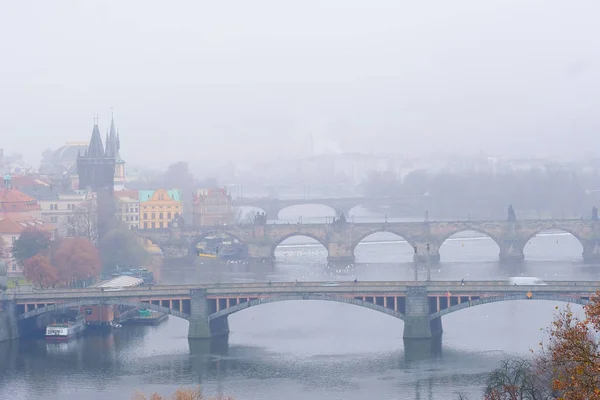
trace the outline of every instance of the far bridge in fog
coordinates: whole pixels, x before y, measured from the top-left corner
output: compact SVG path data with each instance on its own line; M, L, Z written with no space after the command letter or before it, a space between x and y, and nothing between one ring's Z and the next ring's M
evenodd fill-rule
M388 222L361 223L339 222L327 224L265 224L220 226L197 228L176 228L161 230L140 230L139 234L153 242L160 247L167 258L181 258L195 256L195 249L198 243L208 236L216 234L224 234L246 245L248 259L255 260L269 261L274 259L277 246L286 239L296 236L305 236L315 240L324 246L328 253L328 260L333 261L353 262L355 247L367 237L378 232L388 232L400 237L414 248L414 260L418 262L436 262L440 260L439 250L443 243L452 236L463 231L474 231L490 237L499 247L499 257L501 261L518 261L524 259L524 246L539 233L554 230L571 234L581 243L583 260L588 263L600 263L600 223L596 220L575 219L571 220L462 221Z
M198 285L164 286L126 288L114 291L104 291L100 288L39 290L34 292L15 292L3 295L1 304L4 311L0 313L0 332L8 332L18 337L20 323L46 313L68 308L95 305L115 304L163 312L189 321L188 337L192 339L203 339L229 334L228 316L246 309L276 302L295 300L328 301L339 302L370 309L404 321L404 339L427 339L442 333L442 316L468 308L495 302L519 300L533 301L538 300L586 304L596 291L600 290L600 282L588 282L558 281L539 286L516 286L504 281L468 281L463 283L454 281L429 281L425 282L399 281L366 281L362 282L315 282L233 283Z
M234 200L233 205L237 207L250 207L257 208L265 212L269 220L278 220L280 211L286 208L301 205L317 205L329 207L335 212L336 217L340 217L343 214L348 217L352 209L359 206L367 207L379 207L392 206L406 211L407 215L421 215L424 211L423 205L424 199L424 195L406 195L404 196L382 197L368 197L322 198L290 199L266 198L243 198Z

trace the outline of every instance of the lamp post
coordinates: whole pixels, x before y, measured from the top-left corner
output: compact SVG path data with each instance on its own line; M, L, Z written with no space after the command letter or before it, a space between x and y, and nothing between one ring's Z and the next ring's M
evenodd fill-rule
M431 275L430 256L430 245L428 242L426 245L426 259L427 277L427 281L430 281L431 279Z
M416 244L414 247L414 279L416 283L418 280L418 248Z

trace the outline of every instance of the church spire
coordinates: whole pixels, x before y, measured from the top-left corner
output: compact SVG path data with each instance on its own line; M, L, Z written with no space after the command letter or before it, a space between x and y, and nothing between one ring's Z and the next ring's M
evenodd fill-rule
M94 126L87 153L88 156L92 158L99 158L104 157L105 153L98 125L98 120L97 115L94 119Z

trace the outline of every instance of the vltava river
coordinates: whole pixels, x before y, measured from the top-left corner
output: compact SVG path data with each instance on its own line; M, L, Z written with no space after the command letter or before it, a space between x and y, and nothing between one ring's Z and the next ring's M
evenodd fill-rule
M551 322L556 303L541 301L495 303L461 311L443 317L444 334L434 350L419 348L405 349L402 338L403 322L389 316L350 305L325 302L291 301L253 307L229 317L231 333L228 340L214 341L211 346L187 343L187 322L173 317L159 327L127 327L107 335L89 335L65 344L47 344L43 341L27 340L0 344L0 399L57 399L72 400L129 399L135 391L169 393L181 386L201 385L206 394L224 393L241 400L352 399L452 399L460 391L478 399L486 375L506 353L526 355L543 338L540 330ZM292 238L279 248L275 266L235 263L221 264L204 261L191 266L163 271L163 283L333 280L412 280L414 275L411 246L386 233L370 237L356 249L357 261L354 265L327 266L325 249L302 238ZM576 239L566 234L539 235L532 240L525 250L528 261L519 266L498 265L498 248L491 240L466 233L466 237L455 237L445 243L441 250L442 261L432 269L432 280L502 279L518 275L536 276L548 280L600 280L600 267L581 264L581 247ZM421 279L425 279L425 270L420 270Z

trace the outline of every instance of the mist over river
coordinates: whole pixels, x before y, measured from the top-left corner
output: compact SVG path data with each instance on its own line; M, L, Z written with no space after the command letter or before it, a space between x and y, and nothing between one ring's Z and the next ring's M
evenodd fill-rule
M253 307L229 316L230 332L228 340L215 340L211 344L187 342L187 322L174 317L156 327L131 326L103 335L87 332L85 337L62 344L47 344L42 340L22 340L0 344L0 399L126 400L137 390L166 394L182 386L201 385L206 394L221 393L234 396L239 400L354 399L453 399L459 391L470 395L472 399L481 398L481 389L486 375L506 353L525 355L536 346L543 334L540 330L551 322L556 304L550 301L519 301L488 304L460 311L443 317L444 332L439 343L434 342L431 348L405 348L402 337L403 322L384 314L346 304L311 301L290 301ZM174 268L166 266L162 274L163 284L222 282L354 280L413 280L412 248L393 234L380 233L369 237L356 248L356 262L351 265L327 266L325 249L306 237L289 238L276 250L277 262L273 265L198 260L196 264ZM600 280L600 266L582 264L580 243L569 234L552 232L535 236L525 248L526 261L518 266L498 264L498 247L491 239L468 231L450 238L440 249L441 262L432 267L432 280L497 280L519 275L536 276L546 280ZM420 279L425 279L425 268L420 268Z

